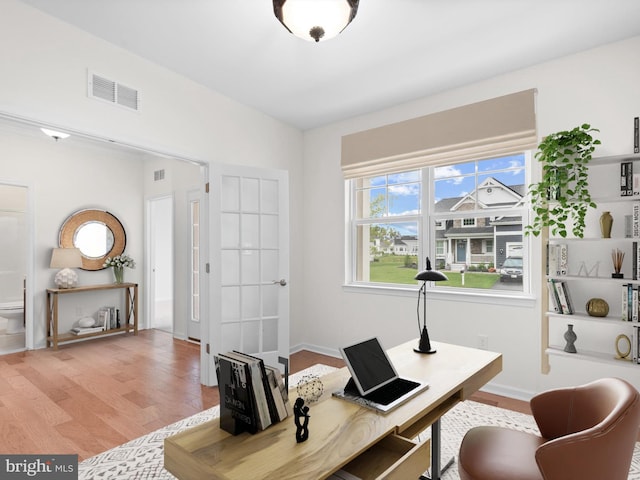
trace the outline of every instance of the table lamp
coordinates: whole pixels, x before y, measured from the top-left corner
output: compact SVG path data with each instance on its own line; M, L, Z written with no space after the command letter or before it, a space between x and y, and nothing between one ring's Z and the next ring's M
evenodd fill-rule
M56 273L54 281L58 288L72 288L76 286L78 281L78 274L72 269L77 268L82 266L82 256L80 250L77 248L54 248L52 252L50 268L58 268L62 269Z
M418 348L414 348L414 352L421 353L432 354L436 352L436 350L432 349L426 325L426 286L427 282L445 281L449 278L442 273L436 270L432 270L430 260L427 256L426 261L426 269L418 273L414 278L415 280L422 281L423 283L418 293L418 300L417 311L418 325L420 333L420 339ZM423 324L421 329L420 327L420 317L419 313L420 299L421 295L423 299Z

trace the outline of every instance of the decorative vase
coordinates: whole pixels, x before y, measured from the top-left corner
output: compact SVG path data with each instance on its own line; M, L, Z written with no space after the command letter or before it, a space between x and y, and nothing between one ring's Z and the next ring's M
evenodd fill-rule
M115 283L117 284L121 284L123 283L124 275L124 267L120 266L113 266L113 271L115 279Z
M613 221L613 219L609 211L602 212L600 219L600 223L602 238L610 238Z
M577 338L577 336L573 329L573 325L568 323L568 330L564 334L564 338L566 342L564 349L565 352L572 353L577 353L577 351L574 344Z
M591 298L586 305L586 310L589 315L595 317L606 317L609 312L609 306L607 302L603 299L599 298Z

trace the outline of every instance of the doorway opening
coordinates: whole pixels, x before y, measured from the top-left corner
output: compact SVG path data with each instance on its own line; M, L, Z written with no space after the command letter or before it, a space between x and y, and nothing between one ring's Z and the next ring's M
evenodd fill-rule
M174 334L174 264L173 199L172 195L149 199L149 210L150 270L151 275L150 292L150 321L151 327Z
M26 187L8 184L0 184L0 241L0 354L26 350L26 338L25 331L27 259L28 231L27 217L28 197L28 191Z

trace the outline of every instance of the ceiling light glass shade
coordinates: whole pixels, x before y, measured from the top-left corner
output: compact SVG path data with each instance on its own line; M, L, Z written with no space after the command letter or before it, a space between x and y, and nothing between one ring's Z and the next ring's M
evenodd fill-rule
M44 128L41 128L41 131L47 135L55 139L55 140L68 138L70 135L66 133L56 131Z
M293 34L305 40L317 42L335 37L352 21L356 14L359 0L273 0L274 12L279 21Z

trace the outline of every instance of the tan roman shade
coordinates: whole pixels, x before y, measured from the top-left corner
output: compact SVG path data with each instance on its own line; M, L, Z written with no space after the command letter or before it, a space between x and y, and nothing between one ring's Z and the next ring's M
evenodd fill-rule
M524 91L376 128L348 135L342 137L342 167L345 178L354 178L440 165L501 156L522 152L536 147L537 141L535 107L535 89Z

